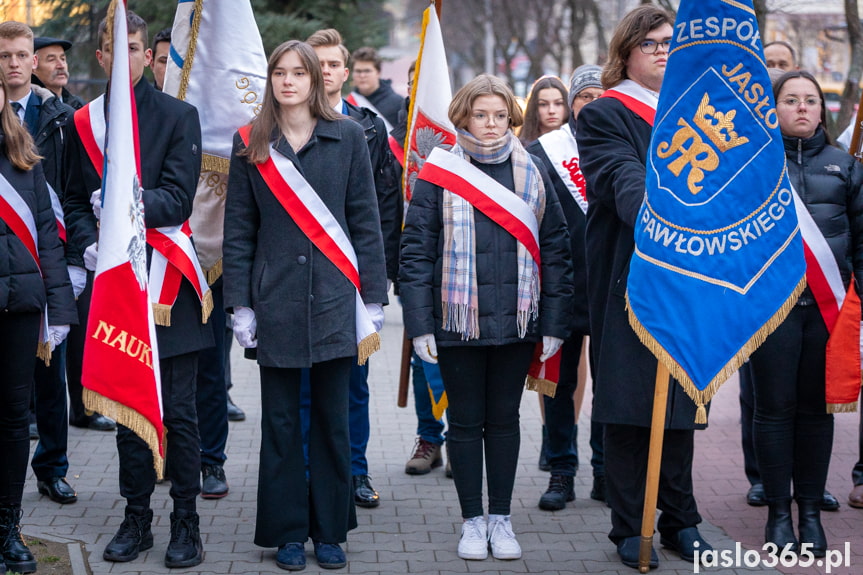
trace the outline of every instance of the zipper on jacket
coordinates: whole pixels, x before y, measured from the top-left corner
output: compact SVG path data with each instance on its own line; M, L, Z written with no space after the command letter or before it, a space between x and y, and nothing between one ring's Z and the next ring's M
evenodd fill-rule
M798 164L802 165L802 139L798 138Z

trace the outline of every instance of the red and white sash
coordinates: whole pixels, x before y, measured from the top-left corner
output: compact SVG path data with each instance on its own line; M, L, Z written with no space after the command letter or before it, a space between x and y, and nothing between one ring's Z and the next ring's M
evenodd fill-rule
M23 244L34 260L41 274L41 266L38 249L38 232L33 213L26 202L4 176L0 173L0 218L12 232ZM50 345L48 341L48 327L47 302L41 320L39 344L36 355L48 365L51 356Z
M569 125L564 125L560 129L552 131L541 136L538 140L560 178L564 183L583 213L587 212L586 182L579 165L579 155L577 143Z
M171 309L178 295L181 283L184 277L191 283L197 294L202 306L202 320L205 324L213 307L212 295L191 240L191 229L187 221L182 225L157 228L148 228L146 232L147 242L153 249L148 281L151 300L153 305L155 321L158 325L170 326ZM87 154L100 177L103 175L105 133L106 127L104 112L104 95L75 112L74 119L76 128Z
M363 95L353 90L346 98L347 101L355 106L368 109L376 114L383 122L387 131L388 143L390 149L400 165L404 167L404 153L403 144L390 135L394 128L377 108Z
M290 160L271 147L269 160L256 166L270 190L294 222L327 259L340 270L355 288L356 339L358 350L358 364L363 365L374 352L380 349L380 338L366 309L360 294L361 285L356 253L349 239L336 219L315 191ZM250 126L246 125L238 131L244 143L248 147Z
M67 243L67 234L64 216L61 203L54 189L49 184L47 185L51 201L52 209L55 216L59 237L63 243Z
M795 192L794 197L799 226L804 242L804 252L807 265L806 272L807 283L816 301L829 333L826 351L826 400L828 413L855 411L861 384L860 331L861 303L857 295L853 275L849 287L845 289L839 268L829 245L803 202Z
M656 109L658 102L658 94L647 89L631 80L627 79L621 82L615 87L605 91L601 97L611 97L616 99L623 103L628 109L640 117L652 127L654 125Z

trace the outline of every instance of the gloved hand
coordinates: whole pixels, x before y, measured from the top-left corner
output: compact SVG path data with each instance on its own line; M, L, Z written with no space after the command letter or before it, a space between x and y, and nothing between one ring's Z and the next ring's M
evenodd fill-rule
M52 351L65 340L70 330L70 325L62 325L56 326L48 325L48 338L51 351Z
M393 281L389 279L387 279L387 292L388 294L391 290L393 285Z
M99 243L95 242L87 247L83 255L84 262L86 270L95 271L96 269L98 254L98 244Z
M67 268L72 285L74 296L77 299L84 290L86 286L87 276L86 270L82 267L69 265Z
M384 324L384 311L381 304L373 303L365 304L365 308L369 315L374 325L376 331L380 332Z
M428 363L434 364L438 364L436 342L433 334L426 334L413 338L413 343L414 349L420 359Z
M255 311L245 307L234 307L233 320L233 331L238 343L244 348L257 348Z
M102 206L101 195L101 189L97 189L91 193L90 202L95 216L97 220L100 220Z
M543 336L542 340L543 344L543 349L540 358L540 362L545 362L559 350L563 343L563 340L559 338L551 336Z

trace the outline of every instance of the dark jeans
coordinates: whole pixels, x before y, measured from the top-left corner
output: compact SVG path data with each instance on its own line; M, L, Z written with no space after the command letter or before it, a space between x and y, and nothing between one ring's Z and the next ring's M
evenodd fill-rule
M752 379L751 366L748 361L739 369L739 393L741 433L741 441L744 463L744 472L751 486L762 482L758 466L754 443L754 424L755 396L754 385Z
M591 416L589 445L591 449L591 459L590 461L594 477L604 477L605 473L604 454L604 447L603 443L604 437L604 425L594 419L592 414ZM587 355L591 374L596 374L594 359L592 351L592 340L591 339ZM594 376L591 382L593 395L595 398L595 391L596 379Z
M428 381L434 378L441 378L439 365L424 362L412 351L411 364L415 409L417 420L417 434L421 439L437 445L443 445L445 440L444 422L434 418L431 399L429 392Z
M350 443L348 425L348 392L351 364L356 362L355 358L347 357L313 364L309 370L310 384L309 476L307 481L303 455L303 444L300 420L300 386L302 370L260 366L262 413L255 544L264 547L275 547L291 542L305 542L308 538L325 543L339 543L346 540L347 531L357 525L353 505L350 463Z
M520 444L519 409L524 382L532 357L535 344L526 342L497 346L471 346L439 347L439 364L449 402L447 413L449 428L447 439L452 470L463 518L470 518L483 515L482 486L484 454L488 490L489 514L509 515Z
M34 372L35 392L35 410L37 425L39 432L39 440L31 462L31 466L37 479L43 481L56 477L65 477L69 467L67 455L69 421L67 407L67 394L65 376L67 343L64 341L52 351L50 365L46 366L40 359L36 363Z
M543 396L547 434L546 450L548 463L551 467L551 473L572 477L576 475L578 464L578 454L574 442L577 429L574 422L575 413L573 399L578 383L578 370L583 340L583 335L574 335L563 342L559 379L554 398Z
M640 535L644 503L650 435L650 428L613 424L604 424L606 496L611 512L612 528L608 538L616 544L622 539ZM684 528L696 526L701 520L693 494L692 473L692 462L694 446L694 431L665 429L658 490L657 506L661 511L656 527L663 536L670 536Z
M759 468L767 499L770 503L790 499L792 481L794 486L794 495L797 500L821 501L826 482L833 441L833 416L826 413L825 386L825 354L828 332L817 305L799 306L794 307L786 319L766 340L750 358L755 392L754 439Z
M10 313L0 312L0 507L20 507L22 498L29 452L29 436L28 427L33 378L39 334L41 314L37 313Z
M219 278L211 287L214 305L209 321L213 327L215 346L198 352L198 361L196 405L200 438L201 464L206 465L222 465L226 459L225 449L228 437L227 402L227 390L225 378L225 327L226 317L223 304L223 279Z
M855 486L863 484L863 410L861 408L861 413L859 431L859 458L852 471L852 479ZM863 390L861 393L861 399L859 404L863 409Z
M189 353L169 358L160 358L161 387L162 391L163 421L167 431L166 451L170 458L171 495L175 509L196 510L195 499L200 492L200 441L195 404L198 353ZM130 505L149 507L150 497L154 490L156 478L152 453L146 443L127 427L119 425L117 435L117 443L120 467L120 492Z
M88 270L86 287L76 301L79 321L79 325L72 325L66 341L67 345L66 354L66 379L69 396L69 422L81 422L86 416L82 398L83 389L81 379L84 348L94 273Z

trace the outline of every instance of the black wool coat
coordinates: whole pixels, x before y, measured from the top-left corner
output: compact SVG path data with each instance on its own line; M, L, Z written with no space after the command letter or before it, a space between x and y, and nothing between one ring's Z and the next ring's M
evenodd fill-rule
M0 313L41 313L46 303L48 307L48 320L51 325L78 324L77 311L64 257L62 244L59 238L55 219L41 164L28 171L20 170L12 165L5 152L4 136L0 131L0 173L18 193L27 205L35 221L40 262L38 266L24 244L4 222L0 219Z
M252 308L256 313L258 343L257 360L260 365L281 368L301 368L332 359L356 355L355 290L353 285L308 238L282 206L264 181L257 167L238 154L245 147L237 133L234 140L225 212L223 262L225 307L231 313L236 306ZM362 300L366 303L387 303L385 262L380 223L368 149L362 127L348 118L332 121L319 118L309 141L296 154L281 134L275 145L277 151L292 161L334 216L352 243L358 260Z
M576 138L580 155L580 165L587 182L588 207L586 231L586 252L594 389L593 418L602 423L650 427L657 365L657 359L639 340L629 324L625 298L630 260L634 250L634 225L645 194L646 164L652 127L615 98L605 97L585 106L579 114ZM672 380L669 389L665 426L670 429L695 429L696 406L677 382Z
M525 341L540 341L542 336L568 337L571 318L573 287L569 241L566 223L559 203L543 164L534 156L533 161L541 175L546 191L546 207L539 230L539 241L541 256L541 288L538 319L530 322L524 339L518 337L517 318L518 284L517 241L510 233L478 210L474 208L475 252L479 313L479 338L463 341L460 333L443 330L441 285L444 241L442 188L423 180L418 180L407 212L402 238L402 256L400 268L400 291L407 334L410 338L433 333L438 346L476 346L503 345ZM500 164L472 164L508 189L513 190L512 164L510 159Z
M144 207L146 228L154 228L181 225L190 217L201 165L201 130L197 111L193 106L157 91L143 78L133 87L137 107ZM67 139L64 158L65 194L63 202L66 220L68 241L82 259L84 250L98 239L97 222L90 203L91 192L101 187L101 179L87 154L72 120L67 127ZM171 326L156 326L160 357L165 358L198 351L214 345L211 325L202 323L201 304L190 282L184 278L171 312ZM148 266L152 252L148 245Z

